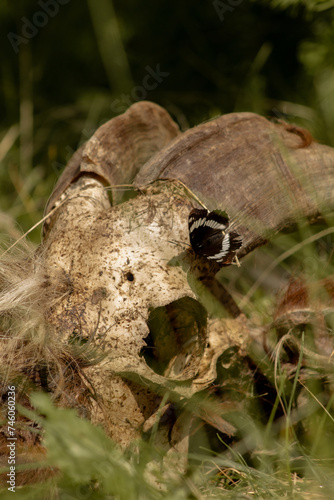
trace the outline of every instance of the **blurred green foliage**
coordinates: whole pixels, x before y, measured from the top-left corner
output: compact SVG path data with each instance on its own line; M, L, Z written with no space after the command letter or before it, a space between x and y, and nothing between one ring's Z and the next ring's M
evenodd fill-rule
M26 230L41 217L45 203L59 174L74 150L91 135L100 124L126 109L131 103L144 98L164 106L184 129L220 114L236 111L252 111L268 116L284 117L308 127L319 141L334 145L333 53L334 49L334 2L330 0L214 0L200 2L136 1L107 0L80 2L76 0L3 0L0 7L0 16L3 36L0 41L1 52L0 151L0 210L13 218ZM6 218L2 216L0 231L9 232ZM154 79L147 76L153 72L162 74ZM38 242L38 231L31 237Z
M137 441L130 450L122 452L101 428L78 416L74 409L63 409L53 406L48 395L40 393L32 393L31 400L36 411L18 408L26 416L37 422L47 453L44 460L18 467L16 472L48 468L52 473L50 478L26 485L16 486L15 493L20 500L187 500L254 498L260 500L287 498L298 500L331 499L334 481L331 445L328 437L333 435L333 418L310 391L303 409L296 413L291 405L295 395L300 366L298 365L296 375L292 384L280 373L277 402L265 424L261 412L229 411L226 417L237 426L240 436L239 443L231 447L218 436L220 452L197 447L190 455L190 464L185 475L179 468L177 451L167 467L160 467L159 462L167 455L151 441ZM302 424L307 428L310 439L315 443L313 448L302 442L299 435ZM286 406L286 420L273 422L273 418L280 404ZM6 500L11 498L12 492L1 487L1 499ZM247 396L254 409L258 400ZM328 410L332 403L332 399L327 406Z

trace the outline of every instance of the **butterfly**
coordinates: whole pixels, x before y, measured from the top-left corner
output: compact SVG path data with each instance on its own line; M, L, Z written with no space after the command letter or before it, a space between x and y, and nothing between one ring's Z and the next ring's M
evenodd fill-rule
M188 221L190 242L193 249L196 254L209 260L225 265L230 265L236 256L236 252L242 245L242 241L241 237L237 232L229 231L229 219L226 213L216 210L209 212L205 209L194 209L190 212Z

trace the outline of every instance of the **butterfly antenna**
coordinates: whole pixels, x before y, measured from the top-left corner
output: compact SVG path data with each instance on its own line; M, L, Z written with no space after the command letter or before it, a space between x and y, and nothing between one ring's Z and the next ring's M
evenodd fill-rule
M191 245L187 243L181 241L175 240L167 240L168 242L177 246L185 247L183 246L187 245L186 246L191 248Z
M189 188L181 181L177 179L173 179L173 181L181 185L191 196L191 197L195 199L195 201L205 209L208 210L208 209L205 205L196 195L193 191Z

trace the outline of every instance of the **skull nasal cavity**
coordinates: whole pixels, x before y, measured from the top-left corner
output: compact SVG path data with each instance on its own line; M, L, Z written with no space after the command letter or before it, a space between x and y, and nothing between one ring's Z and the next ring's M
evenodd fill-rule
M190 356L194 345L204 347L204 340L206 335L207 313L203 306L197 301L190 297L184 297L161 307L151 309L147 323L150 331L149 335L145 339L147 346L142 348L141 354L145 359L147 363L156 373L163 374L168 367L170 361L185 350Z

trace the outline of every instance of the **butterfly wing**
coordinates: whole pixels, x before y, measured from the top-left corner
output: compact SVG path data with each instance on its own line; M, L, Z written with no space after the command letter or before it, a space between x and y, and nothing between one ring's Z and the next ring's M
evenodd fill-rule
M229 224L228 218L217 211L209 212L204 209L193 209L189 215L189 232L190 242L193 249L198 255L206 257L213 255L221 250L223 236L223 232L225 232Z
M239 234L235 232L228 232L224 237L219 251L212 256L206 257L210 260L214 260L218 263L227 265L231 264L235 256L236 252L242 245L242 240Z
M234 257L236 250L241 247L242 243L239 235L235 232L228 232L229 220L226 213L217 210L210 212L204 209L193 209L189 215L189 234L191 246L197 255L201 256L214 261L227 264L231 263Z

